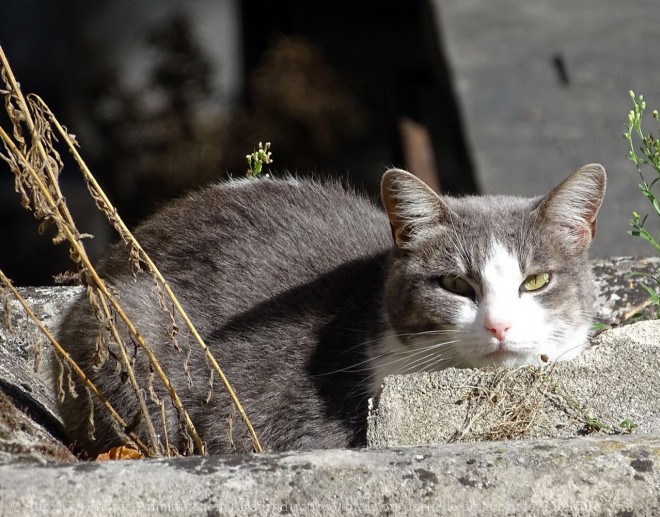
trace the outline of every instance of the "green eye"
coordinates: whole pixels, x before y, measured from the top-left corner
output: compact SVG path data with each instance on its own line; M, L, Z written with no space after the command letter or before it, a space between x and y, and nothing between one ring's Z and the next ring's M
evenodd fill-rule
M475 294L474 290L467 280L459 276L453 275L444 275L439 278L441 286L445 289L461 296L473 298Z
M528 276L521 285L521 289L528 292L535 291L540 289L544 287L549 283L550 279L550 273L540 273Z

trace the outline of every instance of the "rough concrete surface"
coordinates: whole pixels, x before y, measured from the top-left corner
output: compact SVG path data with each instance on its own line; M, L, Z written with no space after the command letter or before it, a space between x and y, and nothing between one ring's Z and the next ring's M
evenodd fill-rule
M0 390L0 465L14 463L76 462L76 458L62 442L54 437L41 425L34 420L35 415L27 407L27 411L23 411L17 408L11 398Z
M371 447L385 447L449 442L550 437L568 437L594 433L612 434L624 431L626 425L633 424L635 432L660 434L660 374L660 321L645 321L603 332L592 341L592 346L576 359L540 368L534 367L488 370L450 369L439 372L387 377L384 381L380 397L371 409L368 421L368 442Z
M482 516L517 515L657 515L660 510L660 437L625 436L610 438L483 443L377 450L334 450L271 455L229 456L170 460L126 461L50 466L0 466L0 515L23 515L41 513L65 515L131 515L151 512L209 516L284 515L459 515Z
M637 170L627 158L627 142L621 137L632 105L628 93L630 89L645 95L649 109L660 108L660 53L647 51L660 46L656 12L658 7L656 0L632 0L625 2L610 0L563 0L527 2L519 0L433 0L437 23L444 41L445 51L478 181L483 192L534 195L546 192L579 166L591 162L601 162L608 171L608 192L598 219L599 230L593 248L595 257L647 254L651 249L642 239L624 236L633 210L653 214L654 210L639 192Z
M28 317L21 305L8 292L9 308L9 315L7 316L0 297L0 355L0 387L9 393L14 398L37 407L42 412L46 413L49 419L56 421L58 417L53 389L52 371L53 349L50 343L37 327ZM18 289L31 309L44 325L51 330L55 330L71 305L83 291L83 287L61 287L31 287Z
M9 295L8 304L4 305L0 296L0 464L35 462L40 463L59 461L71 462L77 460L57 437L63 435L63 427L59 418L53 386L52 371L53 349L49 342L27 316L18 302ZM54 329L70 305L81 292L81 287L35 287L19 289L31 308L47 328Z
M616 257L607 259L597 259L591 261L596 292L595 315L596 320L608 326L615 326L625 322L629 322L636 316L643 316L647 318L655 318L654 308L648 305L649 296L643 285L653 286L653 281L649 280L646 275L657 276L660 269L660 257Z

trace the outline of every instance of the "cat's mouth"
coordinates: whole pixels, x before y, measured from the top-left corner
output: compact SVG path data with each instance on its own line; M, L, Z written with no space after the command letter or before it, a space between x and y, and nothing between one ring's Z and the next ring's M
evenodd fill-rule
M491 359L500 360L508 358L514 358L529 355L530 351L529 348L525 348L515 347L510 343L502 342L498 342L491 350L485 354L486 357Z
M524 355L523 352L503 348L499 348L486 354L487 358L499 360L507 358L512 358Z

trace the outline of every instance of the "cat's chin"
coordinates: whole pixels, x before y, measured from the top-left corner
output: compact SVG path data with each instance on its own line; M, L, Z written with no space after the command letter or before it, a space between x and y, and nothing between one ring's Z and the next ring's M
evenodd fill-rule
M505 366L506 367L516 367L532 365L537 366L544 364L540 355L527 352L519 352L503 350L497 350L478 357L473 357L465 361L463 366L467 368L479 368Z
M572 359L580 354L582 350L583 346L574 346L561 353L545 353L537 349L517 349L510 347L496 346L480 355L465 358L463 367L472 368L479 368L503 366L508 367L535 366L543 366L558 361L564 361Z
M479 368L505 366L505 367L536 366L541 366L547 363L548 357L546 356L535 347L525 346L524 347L514 343L496 343L490 342L479 354L474 353L469 356L464 358L463 367L472 368Z

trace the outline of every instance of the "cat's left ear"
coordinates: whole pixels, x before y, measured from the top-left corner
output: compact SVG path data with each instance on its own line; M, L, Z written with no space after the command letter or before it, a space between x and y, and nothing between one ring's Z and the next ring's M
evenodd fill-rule
M589 247L596 232L596 216L604 198L606 187L606 173L604 167L599 164L588 164L577 170L553 190L541 201L536 210L540 212L544 224L549 224L561 231L564 239L575 249L582 251Z
M390 169L384 175L381 182L381 198L390 221L394 243L399 248L406 248L412 240L425 234L430 230L439 226L451 218L452 212L443 200L427 185L414 175L399 169Z

